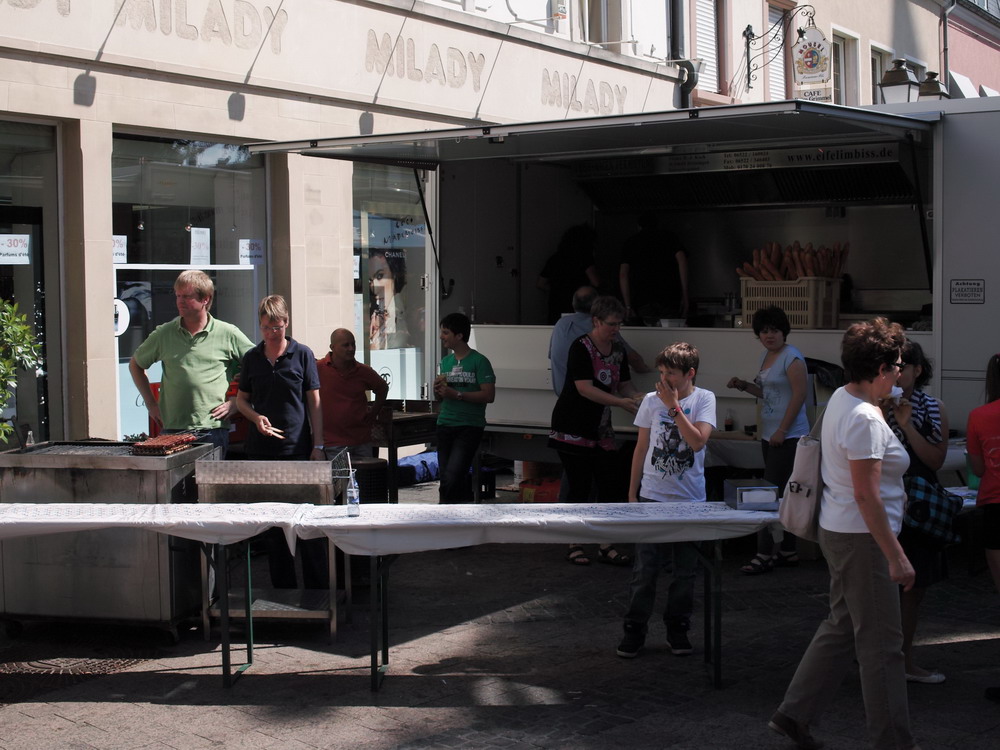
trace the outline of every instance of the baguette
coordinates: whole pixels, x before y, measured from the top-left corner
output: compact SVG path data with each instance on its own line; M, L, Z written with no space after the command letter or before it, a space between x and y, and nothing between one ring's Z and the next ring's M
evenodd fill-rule
M764 280L763 279L759 272L752 264L748 262L744 262L742 267L745 276L752 278L758 281Z

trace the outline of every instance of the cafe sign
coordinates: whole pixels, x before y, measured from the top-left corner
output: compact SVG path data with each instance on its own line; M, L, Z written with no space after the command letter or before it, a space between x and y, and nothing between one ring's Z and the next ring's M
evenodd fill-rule
M831 75L831 46L819 28L810 24L807 28L799 30L799 38L792 48L793 66L793 76L795 85L825 83L829 82Z

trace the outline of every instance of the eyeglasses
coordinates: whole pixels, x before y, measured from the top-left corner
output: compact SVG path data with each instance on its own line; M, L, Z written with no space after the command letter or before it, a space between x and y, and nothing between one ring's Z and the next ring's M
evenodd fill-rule
M623 321L616 321L602 320L601 322L605 325L609 327L614 327L619 328L623 325Z
M277 333L282 331L288 326L284 324L277 326L269 326L261 325L259 329L263 332Z

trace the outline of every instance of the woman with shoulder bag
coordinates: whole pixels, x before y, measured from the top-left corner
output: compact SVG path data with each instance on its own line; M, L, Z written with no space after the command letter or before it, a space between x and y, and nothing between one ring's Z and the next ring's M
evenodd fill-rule
M902 522L905 493L902 478L910 463L906 451L885 421L878 402L890 395L903 363L900 358L906 339L901 327L882 318L852 325L842 340L842 361L848 383L833 394L824 414L822 428L822 477L824 484L819 517L819 542L830 571L830 612L807 649L779 707L769 722L770 728L791 738L801 749L822 747L809 733L809 724L823 712L856 658L859 669L868 730L873 746L880 749L910 750L917 747L910 732L898 587L912 588L915 573L897 539Z
M910 458L910 466L906 476L919 476L934 485L939 485L937 473L946 459L948 442L948 420L943 405L921 389L932 378L932 370L919 344L908 339L902 354L903 365L898 382L902 395L882 401L887 423L902 443ZM915 583L909 591L901 591L901 617L906 674L907 681L939 685L946 677L938 671L928 671L914 664L912 657L912 647L921 603L928 587L943 578L942 545L934 539L904 523L898 540L915 570Z

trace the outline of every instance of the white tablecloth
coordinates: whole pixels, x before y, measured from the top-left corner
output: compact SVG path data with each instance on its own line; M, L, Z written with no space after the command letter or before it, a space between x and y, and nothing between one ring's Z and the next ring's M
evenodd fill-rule
M615 503L611 504L493 504L471 505L363 505L361 517L348 517L343 506L317 506L300 518L297 533L302 538L330 537L338 547L351 554L370 555L397 554L491 543L660 542L715 540L747 535L777 520L777 513L734 510L720 503Z
M282 503L206 504L43 503L0 504L0 539L30 535L114 528L140 528L211 544L231 544L254 536L273 526L282 528L290 546L294 549L296 517L314 506Z
M114 528L142 528L202 542L228 544L244 540L274 526L282 528L292 549L296 538L331 538L338 547L351 554L384 555L494 543L649 542L697 541L721 539L749 534L778 519L774 512L737 511L718 503L566 504L403 505L363 504L361 517L347 517L347 506L316 506L309 504L262 503L238 504L176 504L25 503L0 505L0 539L29 535Z

